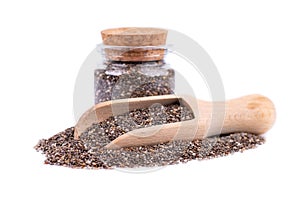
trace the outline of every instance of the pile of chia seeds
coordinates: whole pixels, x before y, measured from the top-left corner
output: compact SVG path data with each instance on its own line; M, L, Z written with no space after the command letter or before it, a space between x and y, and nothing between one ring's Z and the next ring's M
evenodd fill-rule
M121 115L113 116L104 121L94 124L90 127L81 135L79 140L74 140L74 127L66 129L65 131L59 133L48 139L40 140L35 147L36 151L40 151L46 155L45 164L65 166L73 168L101 168L105 169L118 168L155 167L176 164L193 160L201 160L224 156L237 152L243 152L244 150L251 149L266 142L264 138L250 133L246 133L242 132L225 135L210 137L203 140L183 141L174 141L160 144L134 147L130 147L113 150L102 148L107 144L121 135L135 129L145 127L194 119L192 111L188 108L177 103L163 106L157 104L146 109L138 109Z

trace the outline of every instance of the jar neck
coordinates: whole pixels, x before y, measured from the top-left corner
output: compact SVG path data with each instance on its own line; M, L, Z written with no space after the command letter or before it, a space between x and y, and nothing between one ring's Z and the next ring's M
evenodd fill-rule
M136 61L132 62L128 61L122 61L106 60L104 63L105 65L115 67L123 67L121 68L128 67L134 67L138 66L145 67L160 67L165 65L166 64L164 60L150 61Z
M100 44L102 45L98 45L98 49L103 57L104 60L112 62L112 61L117 62L137 63L152 62L162 61L165 57L167 55L168 51L166 46L111 46Z

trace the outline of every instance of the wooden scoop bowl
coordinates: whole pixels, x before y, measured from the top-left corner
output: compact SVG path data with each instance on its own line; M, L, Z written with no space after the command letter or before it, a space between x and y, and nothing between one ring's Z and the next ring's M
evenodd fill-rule
M94 123L100 122L114 115L119 115L135 109L147 108L156 103L163 105L171 104L178 101L183 105L191 108L194 114L194 119L185 121L137 129L124 134L120 136L104 147L108 149L113 149L131 146L136 146L154 144L178 140L185 140L202 139L206 137L223 134L238 132L248 132L256 134L263 134L271 128L275 120L275 109L271 100L261 95L250 95L222 102L210 102L198 100L189 96L163 95L165 96L156 96L137 98L124 99L109 101L97 104L82 115L75 127L75 139L78 139L83 132Z

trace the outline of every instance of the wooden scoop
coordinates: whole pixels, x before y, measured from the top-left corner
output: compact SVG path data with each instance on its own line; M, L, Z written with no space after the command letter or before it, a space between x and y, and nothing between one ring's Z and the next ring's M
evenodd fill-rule
M275 120L275 109L271 100L261 95L250 95L224 102L210 102L198 100L188 96L165 95L163 96L157 96L126 99L116 100L100 103L94 106L82 115L75 127L75 139L79 138L80 134L86 130L90 126L94 123L100 122L108 118L113 115L119 115L135 109L147 108L156 103L163 105L171 104L178 101L183 105L191 108L194 114L194 119L186 121L167 124L137 129L124 134L120 136L105 146L108 149L112 149L124 147L146 145L167 142L174 140L185 140L202 139L213 135L224 134L243 131L258 134L262 134L269 130L272 126Z

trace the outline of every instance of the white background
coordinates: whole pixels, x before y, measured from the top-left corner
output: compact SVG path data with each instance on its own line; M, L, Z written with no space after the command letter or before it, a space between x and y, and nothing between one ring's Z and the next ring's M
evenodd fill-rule
M296 0L261 0L243 1L239 0L179 1L113 1L41 1L12 1L0 1L0 77L1 99L0 109L1 121L1 174L0 197L133 197L269 197L274 196L283 197L299 197L299 164L299 87L300 79L297 70L300 66L300 3ZM100 30L119 26L147 26L162 27L177 30L190 36L206 49L214 61L222 77L227 99L251 93L264 94L273 100L277 109L277 121L273 128L266 135L267 143L254 150L223 158L168 167L158 171L145 174L131 174L113 170L76 170L60 167L43 165L43 156L32 149L39 139L48 137L74 124L73 107L73 89L78 70L88 54L93 50L96 44L101 42Z

